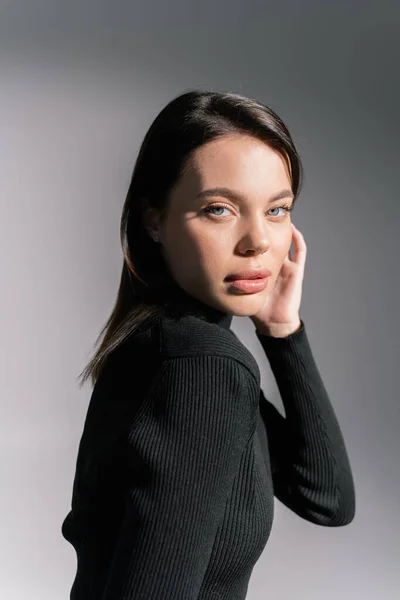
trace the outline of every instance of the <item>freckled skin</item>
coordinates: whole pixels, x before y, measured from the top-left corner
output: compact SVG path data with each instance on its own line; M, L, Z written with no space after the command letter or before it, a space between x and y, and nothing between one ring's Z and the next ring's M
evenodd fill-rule
M279 207L285 205L291 206L293 201L290 197L270 202L270 198L284 189L291 189L290 174L284 159L278 152L259 140L246 135L225 136L207 143L196 150L193 162L171 192L168 214L161 224L156 210L148 207L143 214L144 224L150 233L159 235L161 250L174 278L184 290L210 306L237 316L250 316L258 312L265 302L266 296L274 284L292 242L291 215ZM265 267L272 272L265 290L252 294L235 293L224 279L228 274L254 267ZM215 187L228 187L246 196L242 203L219 195L195 200L200 191ZM201 213L203 208L213 204L226 206L215 210L210 214Z

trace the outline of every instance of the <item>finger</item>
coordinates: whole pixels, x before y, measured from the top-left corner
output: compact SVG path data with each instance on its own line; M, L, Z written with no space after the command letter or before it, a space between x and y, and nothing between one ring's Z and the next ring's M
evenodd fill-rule
M299 264L305 264L307 248L304 238L300 231L295 227L292 222L293 230L294 252L293 261Z

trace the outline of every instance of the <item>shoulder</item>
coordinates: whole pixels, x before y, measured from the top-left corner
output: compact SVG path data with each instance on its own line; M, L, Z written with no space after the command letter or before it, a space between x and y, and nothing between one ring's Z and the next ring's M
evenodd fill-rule
M179 357L184 358L204 356L225 358L239 364L242 370L247 371L256 384L260 385L260 373L258 365L254 357L234 333L229 329L225 329L217 324L203 320L191 315L184 315L181 319L177 320L162 317L153 331L153 341L155 336L157 340L161 360L166 360Z

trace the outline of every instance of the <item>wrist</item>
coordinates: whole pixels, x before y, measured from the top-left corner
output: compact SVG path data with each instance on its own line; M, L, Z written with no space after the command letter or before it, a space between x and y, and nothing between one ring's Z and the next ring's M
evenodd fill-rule
M289 324L281 325L273 325L258 327L256 327L256 332L262 335L278 338L284 338L289 336L298 331L302 328L302 324L300 318L297 323L293 325Z

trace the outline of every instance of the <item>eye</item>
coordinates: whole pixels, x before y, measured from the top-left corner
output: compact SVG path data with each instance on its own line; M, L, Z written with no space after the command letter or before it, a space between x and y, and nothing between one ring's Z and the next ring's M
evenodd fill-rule
M286 213L287 214L291 212L292 210L292 206L288 205L282 205L284 206L276 207L270 210L278 210L280 209L285 211Z
M220 215L216 215L211 211L216 210L220 210L222 209L229 210L229 207L225 205L214 204L206 207L202 210L203 213L210 214L217 217L222 216Z
M226 205L220 204L211 204L213 205L209 205L203 209L202 208L202 213L210 214L218 218L222 216L223 215L217 215L212 211L217 210L222 210L220 209L231 210L229 209L231 208ZM291 212L293 207L289 205L285 205L278 207L273 207L275 208L269 210L279 210L279 209L283 210L287 214ZM279 216L281 215L272 215L270 216L274 216L281 217ZM280 216L285 216L284 214Z

